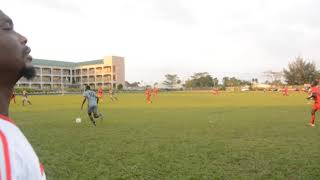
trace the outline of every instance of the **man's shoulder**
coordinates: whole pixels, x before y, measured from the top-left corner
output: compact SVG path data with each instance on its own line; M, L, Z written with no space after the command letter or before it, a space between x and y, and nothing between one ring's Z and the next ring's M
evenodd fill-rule
M13 123L6 120L0 117L0 145L3 145L0 149L0 154L4 155L0 157L0 162L3 156L6 163L6 168L10 168L11 172L6 175L14 177L19 177L22 179L45 179L45 175L43 170L41 168L39 163L39 159L31 145L27 139L23 134L19 128ZM0 171L4 172L0 166Z
M3 136L7 137L6 138L9 142L10 145L12 141L14 145L16 145L20 143L22 144L26 142L28 142L23 134L19 128L15 125L13 121L11 121L4 119L0 117L0 130Z

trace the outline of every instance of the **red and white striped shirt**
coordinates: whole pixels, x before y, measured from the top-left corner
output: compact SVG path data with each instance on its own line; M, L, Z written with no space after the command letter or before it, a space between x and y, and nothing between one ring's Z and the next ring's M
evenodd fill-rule
M0 180L45 180L46 178L44 171L44 169L31 145L18 127L16 126L12 120L5 116L0 115Z

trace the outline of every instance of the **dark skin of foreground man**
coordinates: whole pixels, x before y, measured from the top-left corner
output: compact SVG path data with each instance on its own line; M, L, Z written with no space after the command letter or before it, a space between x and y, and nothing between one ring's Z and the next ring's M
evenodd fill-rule
M22 77L24 77L30 80L35 76L35 70L31 63L33 58L29 55L31 50L27 45L27 39L23 36L15 31L12 20L0 10L0 180L14 180L18 179L31 180L42 180L46 179L43 167L39 161L39 160L31 145L21 131L9 117L9 105L16 82Z

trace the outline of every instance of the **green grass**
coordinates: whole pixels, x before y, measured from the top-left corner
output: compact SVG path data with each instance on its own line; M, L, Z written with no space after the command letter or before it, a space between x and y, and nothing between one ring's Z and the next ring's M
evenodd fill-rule
M100 107L105 116L105 120L98 123L98 127L93 127L84 112L82 116L82 124L75 124L75 118L79 116L80 104L82 100L82 96L34 96L30 98L34 105L25 107L12 104L11 109L11 116L30 141L45 167L46 174L48 180L77 179L92 180L101 179L320 179L320 127L313 128L305 126L309 119L310 106L305 99L306 94L292 94L288 97L284 97L277 93L223 93L219 96L214 96L208 93L161 93L152 105L145 103L143 94L118 94L120 101L116 102L105 101Z

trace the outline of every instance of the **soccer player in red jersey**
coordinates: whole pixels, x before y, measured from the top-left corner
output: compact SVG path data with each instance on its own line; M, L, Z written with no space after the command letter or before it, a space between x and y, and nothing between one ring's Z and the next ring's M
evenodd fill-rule
M153 96L156 97L158 92L158 88L156 87L154 87L153 92Z
M16 94L14 88L13 90L10 102L13 100L14 104L16 104Z
M283 90L283 96L288 96L289 95L288 92L288 87L286 85Z
M148 87L147 86L145 93L147 102L150 103L152 103L151 96L151 89Z
M98 88L98 97L100 102L103 102L103 90L101 86Z
M212 90L212 94L215 95L219 95L219 91L218 88L213 88Z
M318 84L318 82L314 81L312 84L311 91L309 97L306 99L312 99L314 100L314 104L311 111L311 119L309 123L307 124L311 126L311 127L315 127L316 112L319 110L320 110L320 90Z

